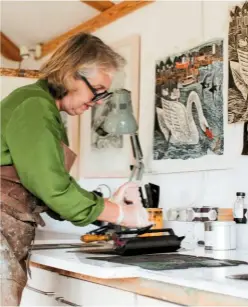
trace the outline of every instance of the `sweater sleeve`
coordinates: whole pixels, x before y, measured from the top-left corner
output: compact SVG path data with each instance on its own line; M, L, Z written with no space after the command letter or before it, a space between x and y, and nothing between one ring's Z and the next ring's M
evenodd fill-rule
M13 112L6 129L6 139L12 159L22 183L27 190L43 201L46 205L65 219L78 226L84 226L94 222L103 210L104 206L104 200L96 195L81 188L65 169L63 151L61 144L61 137L62 125L55 105L45 98L35 97L27 99L18 106Z

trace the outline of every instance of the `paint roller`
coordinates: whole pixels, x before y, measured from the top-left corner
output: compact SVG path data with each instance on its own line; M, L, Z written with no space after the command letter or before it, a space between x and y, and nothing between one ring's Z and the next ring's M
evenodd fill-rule
M97 235L92 233L81 237L81 240L85 242L93 242L94 238L97 242L99 238L105 241L113 240L113 248L109 252L119 255L124 256L138 255L145 254L164 253L175 252L181 248L181 243L185 236L180 237L176 236L173 230L169 228L159 229L149 229L152 227L150 226L140 229L130 229L123 231L110 233L110 234L105 233L105 234L102 233ZM150 237L141 237L139 236L147 233L165 233L162 235ZM109 253L105 251L104 254ZM101 250L98 251L101 253ZM93 253L97 253L96 251Z

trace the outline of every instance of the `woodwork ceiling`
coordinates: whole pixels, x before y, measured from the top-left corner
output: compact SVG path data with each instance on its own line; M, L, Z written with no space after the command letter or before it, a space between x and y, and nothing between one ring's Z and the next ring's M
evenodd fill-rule
M25 46L32 48L41 43L41 58L55 50L57 46L70 36L80 31L93 32L102 27L154 1L147 0L137 1L85 1L81 0L60 1L56 0L52 1L18 1L2 0L1 4L1 52L3 56L11 60L20 61L19 50L20 46Z

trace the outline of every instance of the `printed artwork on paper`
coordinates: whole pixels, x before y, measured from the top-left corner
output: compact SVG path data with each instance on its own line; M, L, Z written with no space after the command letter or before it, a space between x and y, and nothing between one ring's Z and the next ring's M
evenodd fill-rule
M119 136L107 133L103 128L106 117L111 112L112 108L111 98L99 105L92 107L91 118L91 148L95 149L116 148L123 148L123 136ZM123 88L125 83L125 71L118 71L115 75L109 90L111 92L119 88Z
M155 114L153 150L153 160L172 159L193 159L208 155L222 155L224 150L223 115L223 95L222 91L223 83L223 40L215 40L200 45L187 51L162 58L156 62Z
M228 122L233 123L248 120L248 2L242 3L244 4L234 6L230 11L229 32L228 38L229 72L228 97Z

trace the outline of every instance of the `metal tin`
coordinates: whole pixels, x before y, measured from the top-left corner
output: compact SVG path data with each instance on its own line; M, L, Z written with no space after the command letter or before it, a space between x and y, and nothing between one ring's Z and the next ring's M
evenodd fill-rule
M204 223L204 227L205 231L204 235L205 239L205 249L208 250L229 250L236 249L236 223L232 221L233 222L229 221L228 222L224 221L209 221Z

